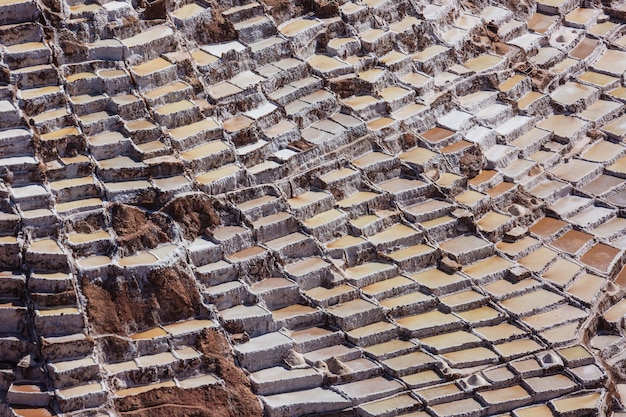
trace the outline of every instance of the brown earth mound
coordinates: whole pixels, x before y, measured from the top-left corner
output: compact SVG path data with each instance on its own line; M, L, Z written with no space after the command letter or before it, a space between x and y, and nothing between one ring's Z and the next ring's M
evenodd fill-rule
M207 43L217 43L231 41L237 39L237 33L232 22L224 17L221 13L227 9L221 5L216 1L212 1L208 3L211 5L212 15L212 19L208 22L204 24L203 33L199 34L199 41L203 41Z
M112 226L118 237L117 242L121 251L120 255L126 256L141 251L155 248L160 244L170 241L168 234L169 228L164 217L156 213L148 214L140 209L126 205L117 203L111 206L111 220Z
M193 317L201 313L201 305L200 296L191 276L175 267L168 267L152 270L147 277L123 276L111 276L106 278L101 282L93 282L83 279L82 290L87 299L87 312L91 323L98 333L114 333L124 335L128 332L133 332L153 327L161 323L169 323Z
M166 205L162 211L168 214L179 224L186 239L193 240L197 237L204 234L205 228L220 225L220 218L214 207L211 198L205 195L196 194L179 197L173 200Z
M98 213L94 214L91 214L79 220L73 221L69 223L70 228L77 233L92 233L99 229L104 228L104 220L102 215Z
M224 381L224 385L216 385L184 390L177 388L164 388L152 390L136 396L115 399L115 405L118 413L123 416L153 417L157 415L172 417L246 417L263 416L263 411L257 397L252 393L248 379L240 368L236 366L233 360L228 342L222 334L214 330L205 329L199 338L196 348L202 352L208 369Z

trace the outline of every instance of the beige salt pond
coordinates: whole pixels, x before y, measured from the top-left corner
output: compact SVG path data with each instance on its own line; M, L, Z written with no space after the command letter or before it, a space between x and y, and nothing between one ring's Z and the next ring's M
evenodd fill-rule
M500 321L505 317L504 314L490 306L483 306L478 308L461 312L457 312L456 315L463 319L465 321L475 326L483 324L482 325L496 321Z
M299 19L287 23L281 26L279 30L284 36L288 37L292 37L300 33L317 26L321 27L321 22L316 19Z
M477 57L466 61L463 65L473 71L478 72L482 72L497 66L503 62L505 58L495 55L488 54L484 54Z
M542 247L528 255L522 258L517 262L524 266L525 266L532 271L537 272L541 271L553 260L558 256L558 253L546 247Z
M378 118L372 121L367 123L368 130L369 129L373 131L378 131L392 125L395 121L395 119L386 117L381 117L383 118Z
M350 168L342 168L337 170L336 170L329 173L321 176L320 179L326 183L330 183L338 180L347 178L354 175L358 175L358 172Z
M574 281L572 285L567 288L567 293L570 294L588 304L592 303L596 295L607 281L604 278L588 273L581 276Z
M418 147L408 151L404 152L398 155L399 159L406 162L413 163L417 165L422 165L434 158L437 154L427 149Z
M529 228L529 231L537 236L545 239L555 235L557 233L564 229L567 225L567 223L561 220L549 217L544 217L537 222Z
M367 262L360 265L355 266L347 268L345 272L348 276L356 280L361 279L373 274L383 273L385 272L394 271L395 269L394 265L390 264L383 263L377 262Z
M84 243L91 242L102 239L107 239L111 238L110 234L104 230L100 230L95 232L89 233L76 233L68 236L68 242L72 244L80 244Z
M457 256L469 251L474 250L490 247L491 245L490 243L482 239L472 235L471 235L454 238L442 243L441 242L439 246L444 250Z
M563 301L563 297L554 293L540 288L539 290L526 294L508 299L501 302L501 303L506 309L519 316L527 315L533 312L554 304L557 304Z
M626 115L622 115L601 128L610 135L622 139L626 134Z
M219 181L229 177L231 177L238 173L241 169L235 164L229 164L220 168L213 170L207 172L196 176L196 180L200 183L205 185Z
M447 353L440 355L447 361L448 361L453 368L465 368L488 364L497 363L499 359L498 355L492 351L484 347L476 347Z
M540 244L539 241L531 237L528 236L520 240L513 242L506 242L502 241L496 244L496 247L502 252L514 259L516 259L525 253L532 250Z
M310 228L316 228L326 224L328 224L338 219L345 217L344 213L340 211L335 209L329 210L316 215L304 221L305 225ZM339 241L334 241L337 243Z
M594 35L598 37L605 37L615 30L619 25L609 20L604 22L595 24L588 31L588 33Z
M460 319L453 315L440 312L440 311L435 310L429 312L405 317L397 319L397 324L413 332L426 332L429 334L437 333L439 329L461 323Z
M56 362L52 364L56 372L64 372L79 368L80 367L84 367L92 365L97 365L97 362L91 357L88 357L79 359L60 362Z
M378 233L373 235L368 238L369 241L376 245L382 244L394 241L401 238L406 238L412 236L417 236L417 232L412 228L400 223L398 223Z
M72 126L57 130L41 135L41 139L45 141L46 140L54 140L66 137L68 136L79 135L79 131L76 127Z
M584 126L584 122L577 118L576 117L560 115L552 115L538 124L539 127L552 132L557 136L563 138L573 138L580 130Z
M608 86L614 85L618 83L619 79L611 76L593 71L587 71L578 77L579 80L595 86L601 88L605 88Z
M168 245L158 248L154 249L150 251L142 252L135 255L128 256L120 258L118 262L120 266L127 267L141 265L145 265L154 263L166 257L178 247L175 245Z
M580 25L584 25L593 18L599 13L597 9L591 8L577 8L565 15L565 21L574 23Z
M251 247L232 254L226 257L229 261L238 262L246 260L264 253L267 251L265 249L259 246L253 246Z
M78 260L78 264L83 268L95 268L112 264L112 259L107 256L93 256Z
M497 325L484 327L478 327L473 329L474 332L490 342L495 343L499 341L503 341L517 338L520 336L527 334L527 332L523 330L518 327L506 322Z
M345 70L351 70L350 65L335 58L322 55L314 55L306 61L314 69L322 73L325 73L340 69Z
M140 356L135 359L137 365L141 368L146 368L164 365L172 363L177 360L172 353L168 352L163 352L157 354Z
M482 193L472 190L468 190L458 195L454 199L459 203L471 207L483 200L488 199L488 196Z
M562 288L564 286L572 280L581 270L580 266L573 262L566 259L558 259L555 263L546 270L541 276L542 278L551 282Z
M169 26L163 25L159 25L143 31L132 37L123 40L122 43L126 46L130 48L146 44L153 41L173 34L173 30Z
M528 407L515 409L515 412L518 417L555 417L551 409L546 405L534 405Z
M180 155L184 160L191 161L199 159L204 158L211 155L215 155L225 151L229 149L229 145L220 140L216 140L207 143L203 145L197 147L183 152L182 151Z
M109 363L104 365L104 369L108 372L114 375L123 372L134 371L140 369L137 365L134 360L132 361L121 362L115 363Z
M410 246L393 252L388 254L389 257L395 261L400 262L410 259L417 256L432 252L436 249L426 244L418 244L416 245Z
M103 385L99 382L93 382L85 385L77 386L58 390L58 395L62 398L68 398L82 396L95 393L104 391Z
M175 139L179 140L207 131L211 131L219 128L220 126L216 120L212 118L206 118L202 120L188 125L184 125L173 129L169 129L169 134Z
M607 49L602 56L592 67L598 71L605 73L616 76L621 76L626 70L626 52L611 49Z
M477 262L471 265L467 266L463 268L463 272L473 278L478 279L482 278L488 275L491 275L495 273L504 271L515 265L513 263L501 257L497 256L494 256Z
M600 140L591 147L581 154L581 158L583 158L595 162L599 162L604 163L615 160L615 159L623 155L626 150L624 147L606 140Z
M557 88L551 95L554 101L567 105L571 105L579 101L590 97L597 93L597 89L586 85L574 82L568 82L562 86ZM547 125L544 124L539 126L547 129ZM551 126L555 126L554 122Z
M45 87L33 88L25 90L19 90L19 95L24 99L31 99L49 94L61 92L61 88L58 86L47 86Z
M160 327L156 327L151 329L133 334L129 336L133 340L149 340L168 335L167 332Z
M384 359L387 355L391 355L395 356L404 352L408 352L416 349L417 345L409 341L398 339L393 339L388 341L374 345L369 346L363 348L364 351L379 359Z
M156 109L155 108L155 112L160 115L168 115L176 113L184 110L188 110L194 108L195 104L188 100L182 100L174 103L167 104Z
M389 292L393 293L394 289L403 287L407 288L414 287L416 283L415 281L411 279L404 276L399 275L388 279L371 284L362 288L363 293L369 296L374 297L380 298L381 294L385 294Z
M207 385L213 385L220 382L215 376L208 374L206 375L197 376L181 380L179 380L179 386L184 389L189 389L196 388Z
M114 78L126 76L127 74L124 70L120 69L111 69L107 70L102 70L98 71L98 75L103 78L107 79L110 78Z
M173 12L172 11L172 15L180 19L187 19L202 13L207 9L203 7L196 3L191 3L181 7Z
M153 99L157 98L161 96L164 96L170 93L181 91L189 87L189 85L181 81L177 81L144 93L144 96L148 98Z
M381 101L378 99L370 95L363 95L361 96L353 96L344 100L344 103L354 110L361 110L369 106L374 105Z
M162 58L158 58L151 60L139 65L132 67L132 71L139 76L145 76L152 73L172 67L175 67L171 63Z
M578 321L582 320L588 317L588 313L582 310L566 304L542 313L533 314L522 319L524 323L537 330L546 329L566 323L573 322L575 332L578 325Z
M498 86L498 90L504 93L508 92L514 87L525 80L527 77L524 76L520 74L515 74L500 84Z
M598 243L582 256L581 261L585 264L605 273L609 272L609 267L615 263L617 257L621 252L619 249L602 243Z
M406 120L418 114L428 107L424 105L419 103L413 103L400 109L392 113L393 118L396 120Z
M384 299L379 301L380 305L390 310L392 310L406 306L418 304L422 304L426 305L430 303L434 304L435 299L418 291L414 291L405 295L389 298Z
M16 417L51 417L54 415L46 408L23 408L20 406L16 406L12 405L12 410Z
M414 398L407 394L403 394L397 396L361 405L360 408L370 415L380 415L398 410L413 409L420 403Z
M558 16L550 16L537 12L528 20L528 28L535 32L542 34L546 32L558 19Z
M598 410L598 406L602 396L601 392L594 392L592 393L572 396L565 398L552 400L553 408L561 415L566 415L576 410L594 411Z
M510 221L511 221L511 216L506 215L494 211L490 211L485 215L478 220L477 224L480 229L486 232L493 232L497 230Z
M501 356L508 359L528 355L543 349L545 348L534 340L527 338L523 338L515 340L493 345L493 349Z
M289 199L287 201L290 206L295 209L301 208L313 203L315 203L324 199L329 198L330 194L323 192L312 191L308 191L300 195Z
M33 242L29 247L29 251L37 253L41 253L60 254L62 253L62 249L55 240L49 239L42 239Z
M484 295L473 290L470 289L448 295L439 297L440 303L444 306L455 312L460 311L467 310L473 307L479 306L486 303L487 299Z
M535 91L531 91L528 93L523 97L519 100L517 102L518 107L520 110L527 111L531 104L532 104L536 102L545 95Z
M582 41L577 44L572 50L569 55L574 58L578 59L583 60L592 55L600 43L598 40L592 39L585 37Z
M219 60L219 58L209 53L199 49L200 50L196 50L191 53L192 58L194 59L199 66L205 66L210 65L214 63Z
M376 193L367 191L357 191L357 192L342 200L337 202L337 205L341 208L350 208L356 205L372 200L381 194Z
M147 385L129 388L119 390L114 393L119 398L135 395L141 394L149 391L154 389L171 387L175 387L176 385L175 381L172 380L168 381Z
M593 240L593 236L586 233L575 230L570 230L561 237L553 242L552 241L552 246L560 250L573 255L577 253L581 249L589 242Z
M531 398L530 394L520 385L515 385L510 387L496 389L480 392L479 396L487 405L496 405L520 402L528 402Z
M453 331L455 332L446 333L419 339L424 345L434 349L438 353L445 353L465 345L476 345L481 344L482 340L472 333L465 331Z
M611 97L623 102L626 101L626 88L624 87L617 87L609 92L608 95Z
M37 115L32 117L33 121L38 124L38 123L42 123L46 121L64 117L70 114L67 108L63 107L61 108L52 110L37 114ZM97 120L101 119L98 115ZM79 118L82 120L84 118Z
M447 274L438 269L431 269L429 270L420 272L410 275L410 278L426 288L431 292L438 295L447 287L459 287L461 288L467 285L467 279L457 274Z
M448 138L455 134L455 132L447 129L438 127L433 127L435 128L430 129L420 135L424 138L424 139L430 143L435 144Z

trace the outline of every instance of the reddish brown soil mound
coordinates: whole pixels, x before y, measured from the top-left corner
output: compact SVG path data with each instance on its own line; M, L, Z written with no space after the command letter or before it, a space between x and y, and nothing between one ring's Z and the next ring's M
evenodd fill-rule
M133 332L153 327L161 323L167 323L189 318L199 314L201 310L200 296L191 277L184 272L173 267L152 270L145 278L130 276L108 277L101 282L95 283L84 279L82 283L82 290L88 300L87 311L91 323L98 333L109 333L126 334L127 330Z
M180 197L168 203L162 210L169 215L179 224L186 239L193 240L197 237L204 234L205 228L220 225L220 218L217 212L213 206L212 200L206 195L195 194Z
M188 417L192 416L203 417L247 417L262 416L263 412L258 399L251 391L249 381L241 369L236 366L233 360L228 343L222 334L214 330L206 329L201 335L196 347L204 354L207 367L225 382L225 386L218 385L185 390L177 388L170 388L156 389L139 395L115 400L115 405L121 416L129 416L151 417L155 415L173 417Z
M167 5L167 0L157 0L151 2L149 1L145 2L144 18L148 20L159 19L166 19L168 14Z
M480 172L483 166L484 157L479 147L474 147L464 153L460 159L459 164L461 173L466 176L470 179L476 177Z
M237 39L237 33L232 23L221 14L226 8L220 5L219 2L211 1L210 3L212 11L212 19L202 26L203 33L199 34L200 40L209 43L217 43L229 41Z
M79 233L92 233L99 229L103 227L104 223L103 218L101 214L90 214L84 218L74 222L71 222L70 225L74 232Z
M155 213L149 215L140 209L127 205L116 203L111 208L111 220L112 226L118 236L117 243L122 251L121 255L129 255L140 251L155 248L160 244L171 240L167 233L169 228L164 217Z

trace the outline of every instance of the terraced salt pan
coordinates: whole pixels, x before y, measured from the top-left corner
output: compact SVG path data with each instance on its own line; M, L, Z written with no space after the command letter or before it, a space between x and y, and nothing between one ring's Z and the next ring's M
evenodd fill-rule
M207 9L196 3L191 3L181 7L173 12L172 11L172 15L180 19L188 19L202 13Z

